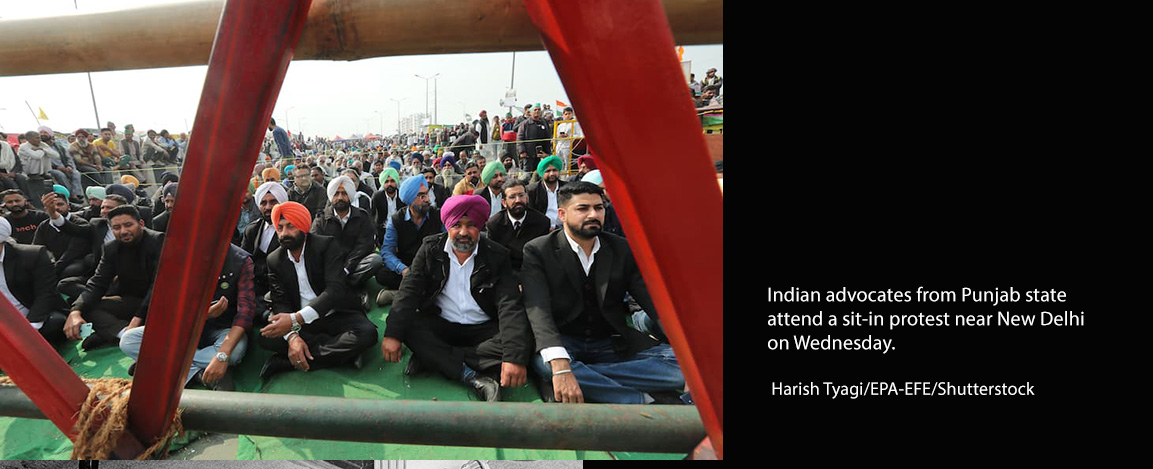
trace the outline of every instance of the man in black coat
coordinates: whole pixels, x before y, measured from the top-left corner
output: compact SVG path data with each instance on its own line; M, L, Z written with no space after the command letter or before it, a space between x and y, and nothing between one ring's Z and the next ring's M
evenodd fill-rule
M331 194L330 204L313 220L310 232L331 237L348 252L344 267L350 286L358 293L362 293L368 279L374 276L382 265L381 257L374 249L375 230L372 218L366 210L351 206L350 190L355 191L352 181L344 176L332 180L327 191Z
M255 199L261 214L261 219L255 220L245 227L240 247L251 255L254 264L255 292L260 312L266 311L270 306L263 301L270 290L268 280L266 259L268 255L280 247L275 228L271 221L271 214L274 207L278 205L289 201L287 191L278 183L274 181L262 184L255 192Z
M550 155L552 151L552 125L543 118L542 109L538 106L534 106L531 111L531 116L519 124L517 138L522 166L527 169L536 167L542 155Z
M487 203L478 196L464 195L451 198L442 213L442 220L449 231L425 238L397 294L388 318L382 348L385 360L396 363L401 360L401 341L414 351L406 373L410 375L421 365L432 368L451 380L460 380L482 399L494 402L500 400L500 387L516 387L524 384L527 374L526 366L532 354L528 323L520 299L519 285L511 269L508 250L498 244L480 236L480 222L488 213ZM479 373L499 365L501 372L500 384Z
M373 194L371 201L375 228L377 245L383 244L385 229L389 216L405 208L406 204L399 197L400 176L395 169L390 168L383 171L379 177L381 188Z
M63 330L66 319L66 306L56 289L56 276L46 248L42 246L29 246L9 243L11 228L6 219L0 218L0 291L43 337L49 343L57 342L64 338Z
M516 179L509 179L503 186L504 195L502 202L504 209L491 217L487 223L488 238L510 250L510 260L515 274L519 275L523 260L523 249L525 244L538 237L548 234L550 230L550 221L542 214L528 208L527 203L528 199L524 183Z
M33 244L46 247L54 260L54 271L57 278L68 276L82 275L84 270L83 262L60 262L68 252L70 248L79 253L86 253L88 244L86 240L64 234L60 229L51 226L51 220L46 218L40 225L33 239ZM63 213L66 219L82 224L87 224L87 221L69 213L70 204L63 194L51 193L42 198L42 203L55 206L56 213ZM76 260L74 255L72 260ZM70 263L72 267L68 269Z
M560 228L560 222L557 213L558 206L557 201L557 192L568 183L560 179L560 174L563 164L559 157L554 155L541 161L537 167L537 173L542 179L529 185L527 191L529 198L529 207L547 216L550 220L552 228Z
M65 328L65 334L72 340L80 339L80 326L91 321L95 332L83 341L82 348L89 350L109 345L118 345L124 330L142 326L145 320L163 246L164 234L144 228L142 219L136 207L130 204L117 207L108 213L108 222L116 239L104 245L104 251L96 271L72 306ZM53 217L54 225L64 219Z
M118 195L108 195L101 202L100 216L85 223L78 216L59 211L59 206L52 200L53 194L46 194L41 201L47 204L45 209L50 218L48 227L81 242L72 242L64 253L57 261L57 271L60 279L58 290L72 302L81 295L88 281L95 272L103 257L105 244L114 241L116 237L106 217L116 208L129 205L126 199Z
M290 201L296 202L300 203L306 207L314 218L320 215L328 201L326 199L324 187L317 185L311 177L311 172L307 167L300 166L292 170L295 176L292 189L288 191Z
M687 395L677 397L684 385L683 376L670 347L654 337L630 328L625 319L631 316L625 297L629 293L654 320L655 310L640 271L624 238L602 232L604 209L603 191L593 183L577 182L565 186L559 192L560 216L564 228L525 244L521 278L525 304L540 356L533 359L534 370L542 379L542 391L552 387L552 398L561 402L591 402L634 404L652 403L659 397L664 402L691 402Z
M451 191L442 185L434 183L437 175L436 170L429 168L422 170L422 176L425 178L427 186L429 189L429 199L432 208L440 208L451 195Z
M361 352L377 342L377 327L368 319L360 301L348 285L344 267L347 256L336 240L331 237L309 233L309 215L306 208L296 202L288 202L275 207L271 216L282 246L267 257L273 316L268 317L268 325L261 329L260 346L276 352L265 364L261 371L261 377L266 379L278 373L295 369L304 371L334 367L349 363L359 368Z

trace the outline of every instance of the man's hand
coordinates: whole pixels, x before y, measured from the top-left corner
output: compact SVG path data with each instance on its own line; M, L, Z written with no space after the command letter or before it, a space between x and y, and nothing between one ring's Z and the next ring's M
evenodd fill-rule
M261 329L261 335L268 338L282 337L286 335L291 331L292 325L290 317L291 313L280 313L272 315L269 319L269 324Z
M563 359L556 359L551 361L554 374L552 379L554 390L554 398L557 402L568 403L584 403L583 395L575 376L571 373L566 373L558 375L554 373L565 370L571 370L569 360Z
M407 276L408 272L409 272L409 268L406 268L401 271L402 278L406 276Z
M73 169L70 167L64 167L62 170L66 175L71 176Z
M228 308L228 301L226 297L222 297L212 304L208 310L208 318L213 319L218 317L222 315Z
M289 341L289 351L288 356L293 366L302 371L309 371L310 367L309 360L314 360L305 341L296 333Z
M210 386L214 383L220 380L224 375L228 367L228 363L219 361L214 356L209 365L204 371L202 377L203 383Z
M42 205L45 211L49 216L49 218L55 218L57 213L56 208L56 204L55 200L57 196L56 192L46 193L41 198Z
M386 361L394 363L400 363L402 351L401 348L401 342L394 338L387 336L383 338L381 346L382 355Z
M501 368L501 379L500 383L502 387L510 388L523 386L526 382L527 372L526 366L508 362L503 362Z
M69 315L64 327L64 332L68 339L73 340L80 340L80 327L88 322L83 319L80 311L72 311Z

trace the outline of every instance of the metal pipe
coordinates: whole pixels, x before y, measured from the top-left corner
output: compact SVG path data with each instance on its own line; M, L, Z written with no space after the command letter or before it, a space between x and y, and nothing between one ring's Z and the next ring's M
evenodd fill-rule
M0 76L11 76L205 65L208 60L224 1L214 0L163 5L44 18L0 20ZM299 60L352 60L389 56L543 50L540 38L520 0L495 0L479 2L412 0L315 0L294 57ZM663 0L664 7L679 45L723 44L723 0ZM154 21L158 18L180 18L179 22Z
M186 429L210 432L361 442L480 447L690 453L706 435L696 408L686 406L638 406L595 404L581 405L382 400L190 390L185 390L181 399L182 421ZM17 388L0 386L0 415L22 418L45 418L34 404Z

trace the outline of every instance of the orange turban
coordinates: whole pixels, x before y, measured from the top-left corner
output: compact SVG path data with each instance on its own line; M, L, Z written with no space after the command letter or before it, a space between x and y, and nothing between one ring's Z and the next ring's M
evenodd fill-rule
M266 168L261 174L262 178L265 182L272 181L279 181L280 177L280 173L277 169L273 168Z
M279 222L282 217L287 220L298 229L306 233L309 233L311 216L309 211L302 204L295 202L285 202L274 207L271 214L271 219L273 226L279 226Z

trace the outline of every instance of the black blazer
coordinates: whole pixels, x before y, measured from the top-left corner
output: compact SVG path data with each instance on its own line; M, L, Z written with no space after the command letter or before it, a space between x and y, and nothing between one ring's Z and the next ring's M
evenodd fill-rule
M245 227L240 247L245 251L250 253L254 264L254 272L256 288L256 292L258 299L270 290L268 284L268 278L267 274L268 270L266 260L269 254L275 251L280 247L278 238L274 232L270 244L269 242L268 252L262 252L258 249L259 243L258 237L262 235L263 219L257 219Z
M156 231L162 232L166 232L169 221L171 215L171 211L164 211L164 212L152 219L152 228Z
M271 293L273 314L298 312L305 306L311 306L323 317L335 311L354 311L364 314L363 304L348 284L344 268L347 255L334 238L310 233L305 235L304 258L310 286L317 295L308 305L302 305L296 270L289 257L288 250L282 246L268 255L267 261L268 271L268 281Z
M522 304L518 281L512 273L508 249L482 236L479 242L470 281L472 297L490 319L498 321L500 338L503 350L502 361L526 365L532 354L529 324ZM441 311L435 302L447 283L450 263L449 254L443 250L449 233L425 237L408 273L402 281L387 319L385 335L403 341L415 315L438 316Z
M85 314L91 311L106 296L116 296L118 288L113 287L113 282L122 270L130 266L121 266L119 252L121 243L117 239L104 244L102 256L94 274L89 280L84 290L71 307L73 311L78 310ZM145 274L150 280L148 289L139 310L135 313L136 317L145 318L150 300L159 264L164 241L164 233L157 232L144 227L141 241L145 266Z
M369 213L365 210L355 207L350 207L349 219L346 224L342 225L331 204L314 219L309 233L332 237L347 253L344 268L350 273L356 270L358 264L368 255L374 251L374 241L375 231Z
M391 215L388 211L388 202L386 193L383 189L375 192L372 197L371 203L374 222L377 245L381 245L383 241L388 219ZM408 206L399 198L399 189L398 189L395 202L397 212Z
M547 189L543 180L531 184L527 187L526 191L529 198L528 207L543 214L547 213L548 203L548 198ZM558 190L568 183L562 179L559 179L557 189Z
M88 241L86 252L66 252L62 260L67 259L70 263L73 254L82 258L89 254L93 254L93 268L99 265L103 255L104 239L111 228L107 220L100 218L93 218L87 223L83 223L75 219L75 214L72 220L66 222L60 228L61 232L70 236L77 237Z
M582 287L586 276L578 258L565 237L564 230L558 230L529 242L524 246L524 261L520 274L526 311L534 333L537 352L548 347L562 346L559 329L580 317L583 307ZM602 232L600 236L601 247L595 256L593 265L597 300L607 322L616 331L613 336L614 348L630 356L660 343L657 339L629 327L625 319L631 315L624 297L627 291L650 316L656 317L656 311L626 239Z
M429 191L436 197L436 203L434 206L438 208L442 207L447 199L452 196L452 191L440 184L432 183L434 184L429 185ZM414 176L417 177L424 177L422 176Z
M3 269L8 289L19 302L29 309L28 322L33 323L46 321L52 312L65 310L66 305L56 288L57 278L46 248L42 246L20 245L3 243Z
M491 217L486 224L486 228L489 239L509 249L510 253L510 259L515 270L519 271L523 262L523 249L525 244L534 239L549 233L551 224L549 219L541 213L531 209L527 209L519 236L514 232L512 223L509 219L508 210L504 209Z

